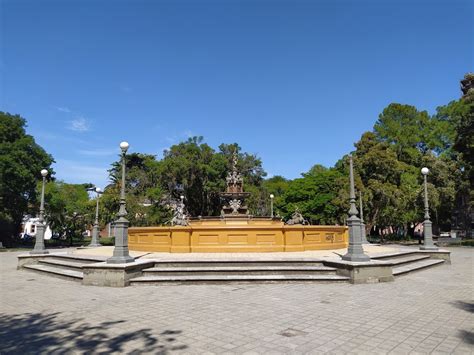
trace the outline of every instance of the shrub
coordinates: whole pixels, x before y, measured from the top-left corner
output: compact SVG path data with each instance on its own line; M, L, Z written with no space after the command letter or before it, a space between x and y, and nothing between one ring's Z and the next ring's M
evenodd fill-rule
M103 237L99 238L99 243L103 246L114 246L115 242L115 238L113 237ZM83 241L82 245L84 246L88 246L90 244L91 240L91 238L85 238Z

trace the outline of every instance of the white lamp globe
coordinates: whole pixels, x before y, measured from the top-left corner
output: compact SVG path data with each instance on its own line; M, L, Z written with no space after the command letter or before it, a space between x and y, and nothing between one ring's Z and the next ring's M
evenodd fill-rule
M127 151L129 147L129 143L125 141L124 141L120 143L120 147L122 151Z
M184 200L184 196L182 194L180 197L181 200Z
M421 170L421 172L423 175L427 175L429 173L429 169L427 167L423 167Z
M97 187L95 189L96 193L102 193L103 192L101 188Z
M41 170L41 174L44 178L45 177L48 175L48 170L44 169Z
M272 194L270 194L270 198L273 199L274 197L274 195Z

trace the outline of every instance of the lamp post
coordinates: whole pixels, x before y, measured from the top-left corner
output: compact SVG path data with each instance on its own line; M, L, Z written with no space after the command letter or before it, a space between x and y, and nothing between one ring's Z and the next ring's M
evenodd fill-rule
M91 243L90 242L89 247L97 247L101 246L100 242L99 241L99 200L100 194L104 193L103 192L100 188L96 187L95 187L94 191L96 192L96 211L95 220L93 228Z
M427 176L429 173L429 169L426 167L421 168L421 172L424 178L424 219L423 226L424 244L420 248L420 250L438 250L438 247L434 246L432 235L432 222L430 221L429 208L428 199L427 180Z
M370 261L370 257L366 254L365 254L362 246L361 233L361 221L357 216L358 212L356 206L356 200L354 183L353 166L353 160L352 155L349 155L350 171L350 201L349 218L347 219L347 223L349 230L349 241L348 250L346 254L342 256L343 260L355 262L363 262Z
M366 227L364 222L363 213L362 194L362 193L363 192L359 191L360 213L361 231L361 240L362 244L369 244L366 234Z
M270 200L271 214L271 218L275 217L274 216L273 205L274 195L272 194L270 194Z
M129 255L128 242L128 229L129 221L124 217L127 215L125 193L125 161L126 153L129 147L128 142L121 142L120 147L122 152L121 156L122 170L122 177L120 201L120 207L117 215L119 218L115 222L115 246L113 252L113 256L107 260L107 263L117 264L133 262L134 258Z
M48 174L48 170L44 169L42 171L41 169L42 181L41 199L40 206L40 211L36 233L35 244L34 249L29 253L39 255L46 254L50 253L45 249L44 238L46 226L44 222L44 205L45 183L46 177Z

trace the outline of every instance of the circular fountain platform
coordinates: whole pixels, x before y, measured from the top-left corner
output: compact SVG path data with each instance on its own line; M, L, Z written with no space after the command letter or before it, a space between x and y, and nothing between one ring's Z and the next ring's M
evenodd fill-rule
M280 219L244 216L232 218L204 218L191 220L187 226L129 227L129 249L139 251L180 253L203 252L290 252L310 250L320 250L346 248L348 244L348 236L347 227L341 226L285 225Z

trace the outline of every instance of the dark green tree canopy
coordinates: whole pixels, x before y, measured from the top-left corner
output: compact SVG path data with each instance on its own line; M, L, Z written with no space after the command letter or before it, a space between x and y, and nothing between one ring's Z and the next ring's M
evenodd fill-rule
M137 153L128 154L126 159L128 204L129 218L134 225L143 225L164 223L171 218L168 206L182 195L185 195L185 203L190 216L216 216L220 214L221 203L219 193L225 191L225 178L231 167L232 157L235 151L238 157L237 167L244 177L245 190L254 192L249 200L249 206L254 213L259 214L265 206L261 206L259 197L262 192L263 179L266 174L263 169L261 160L254 155L242 152L238 144L220 144L218 152L204 142L202 137L192 137L186 141L172 146L164 152L163 159L157 160L155 156ZM104 197L104 203L111 208L118 208L118 195L121 173L120 162L115 162L109 171L111 183L107 188Z
M91 200L87 191L92 185L90 184L69 184L62 181L51 181L46 184L45 193L45 204L46 220L54 233L69 239L72 245L73 238L82 238L82 232L92 225L95 218L95 201ZM37 193L39 197L41 187L38 183Z
M303 174L302 178L295 179L288 183L288 187L281 197L275 201L278 209L286 219L298 208L306 219L313 224L342 224L345 217L344 211L345 207L341 204L340 195L341 191L346 185L346 175L335 169L328 169L320 165L316 165L308 172Z
M23 215L27 213L30 207L34 206L36 202L36 197L35 190L37 182L42 178L40 172L43 169L48 169L53 173L50 167L54 161L52 157L44 151L44 149L37 144L32 136L27 134L25 130L26 124L26 120L18 115L12 115L8 113L0 112L0 235L3 241L9 242L8 239L17 234Z

